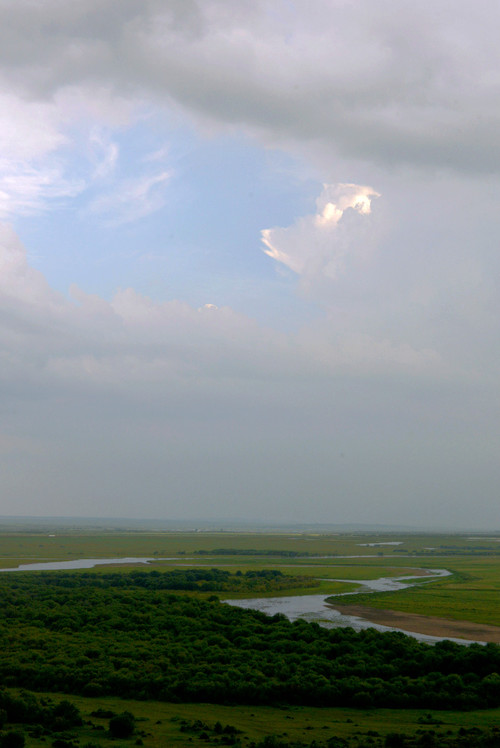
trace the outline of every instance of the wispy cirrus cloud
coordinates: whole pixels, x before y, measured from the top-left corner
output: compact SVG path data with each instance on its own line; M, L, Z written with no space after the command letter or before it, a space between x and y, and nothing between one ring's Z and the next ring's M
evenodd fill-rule
M32 215L46 209L51 203L74 197L84 189L85 185L81 179L67 175L64 161L58 154L69 143L60 126L58 110L55 104L21 99L12 92L0 94L0 109L2 113L0 120L0 219L4 220L20 215Z
M92 180L100 180L112 176L116 168L118 162L120 150L118 144L108 137L105 137L102 132L98 128L94 128L91 132L89 138L89 145L93 159L95 163L92 175Z
M165 204L166 196L166 188L172 176L172 171L162 171L155 174L126 179L113 185L112 190L95 198L89 205L89 211L102 217L108 225L118 225L138 220L158 210Z
M81 180L68 178L62 169L52 167L48 164L38 169L26 163L11 163L3 167L0 163L0 220L5 220L20 216L35 215L78 195L85 189L85 183Z

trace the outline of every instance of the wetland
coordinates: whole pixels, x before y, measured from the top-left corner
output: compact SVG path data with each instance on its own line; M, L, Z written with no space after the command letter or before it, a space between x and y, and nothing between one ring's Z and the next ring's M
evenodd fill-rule
M148 730L137 728L131 741L142 740L144 745L178 745L232 740L235 746L273 740L281 746L318 744L361 746L371 732L370 745L383 746L396 731L408 747L423 735L440 734L438 745L459 745L467 731L476 729L475 744L496 734L500 702L500 651L495 644L479 645L470 641L497 642L499 626L500 544L492 537L423 535L193 532L169 533L62 531L52 532L4 533L0 536L3 567L12 573L0 574L3 605L0 614L0 671L4 695L28 689L55 701L69 699L97 726L96 705L111 704L116 715L128 709L148 722ZM92 737L85 726L72 728L84 741L103 746L113 739L104 730ZM43 745L42 738L9 716L4 729L23 729L28 745ZM397 631L408 627L423 634L420 641ZM447 639L430 647L424 638L436 634ZM447 638L467 640L467 648ZM224 725L233 725L236 731L223 733ZM347 628L334 624L343 615Z

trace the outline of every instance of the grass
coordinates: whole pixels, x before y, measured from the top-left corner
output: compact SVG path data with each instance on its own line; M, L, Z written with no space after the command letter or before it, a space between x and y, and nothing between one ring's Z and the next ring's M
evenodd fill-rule
M333 556L333 559L307 559L307 563L329 563L335 559L339 562L346 561L340 556L359 555L371 564L392 562L397 565L399 555L420 554L425 552L425 548L433 547L437 550L428 556L438 559L441 553L456 553L458 547L463 555L472 553L467 548L473 543L478 552L493 553L500 559L500 544L486 539L470 542L466 536L388 535L315 535L284 533L174 532L102 532L98 533L56 530L53 536L48 531L24 533L5 532L0 534L0 559L5 566L37 560L68 560L81 557L164 556L191 556L197 550L211 551L218 548L255 549L262 551L286 550L317 555ZM385 546L369 547L364 544L390 542L401 540L402 546ZM278 563L304 563L304 559L278 559ZM252 557L235 556L239 563L251 563ZM417 565L428 559L415 556L411 563ZM208 558L201 556L196 559L196 563L207 563ZM229 561L231 557L222 557L219 561ZM349 563L356 563L357 559L349 559ZM262 557L252 560L265 561Z
M279 708L260 706L224 706L209 704L171 704L158 702L125 700L110 698L93 699L73 696L69 699L79 708L85 721L90 721L104 729L94 729L89 725L73 730L82 744L95 741L105 748L117 744L107 734L108 720L89 716L93 711L99 708L116 712L130 711L137 718L137 729L147 733L143 738L145 746L151 747L203 745L203 741L191 733L181 732L180 728L183 720L190 722L196 719L206 723L211 729L218 720L223 726L229 724L241 731L240 738L243 745L262 740L266 735L273 734L291 742L295 741L324 743L333 736L351 738L370 731L378 733L382 737L391 732L402 732L413 734L426 723L439 725L436 730L451 730L455 733L461 726L485 728L500 725L500 709L469 712L432 712L430 721L420 710L366 710L302 707ZM29 737L27 746L46 746L48 743ZM136 735L132 739L120 741L120 745L135 745ZM57 701L62 697L53 694L43 694Z
M385 593L360 594L353 601L357 604L406 612L499 626L500 622L500 561L496 557L482 558L459 557L455 556L445 561L439 559L442 565L452 572L451 576L429 581L423 580L411 587L397 592ZM426 558L424 566L431 566Z
M416 585L407 589L391 593L378 593L356 596L355 603L378 608L388 608L399 611L446 618L456 620L465 620L478 623L500 626L500 572L497 559L482 560L470 559L453 559L452 563L446 565L454 576Z

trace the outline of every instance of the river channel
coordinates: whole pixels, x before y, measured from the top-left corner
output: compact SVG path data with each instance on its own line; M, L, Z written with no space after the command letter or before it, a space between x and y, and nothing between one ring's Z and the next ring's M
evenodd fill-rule
M326 600L336 597L354 596L358 594L370 592L395 591L407 588L417 581L422 582L422 575L390 578L383 577L373 580L348 580L354 584L362 585L352 592L339 593L335 595L315 595L289 596L270 598L242 599L234 600L228 599L223 602L242 608L258 610L270 616L280 613L292 621L300 618L310 622L315 622L327 628L344 627L350 627L357 631L369 628L374 628L380 631L400 631L421 641L436 643L444 638L461 644L470 645L472 641L458 638L433 636L408 631L371 622L361 617L343 614L333 608ZM438 577L449 576L450 572L444 569L431 569L426 577L430 581ZM347 581L337 579L331 581Z

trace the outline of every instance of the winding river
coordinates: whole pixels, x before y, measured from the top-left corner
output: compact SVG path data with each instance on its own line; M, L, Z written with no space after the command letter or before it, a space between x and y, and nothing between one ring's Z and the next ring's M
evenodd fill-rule
M343 614L336 610L326 600L335 597L355 596L362 593L373 592L396 591L409 587L417 580L422 581L422 575L390 578L383 577L373 580L348 580L354 584L362 585L354 591L327 595L283 596L285 597L245 599L234 600L228 599L223 602L242 608L258 610L271 616L280 613L284 615L292 621L301 618L307 621L314 621L327 628L344 627L350 627L358 631L369 628L374 628L380 631L400 631L421 641L436 643L444 638L461 644L470 645L473 641L459 638L434 636L418 633L374 623L361 617ZM452 573L444 569L431 569L426 577L430 581L435 578L447 576ZM330 581L346 581L338 578Z

